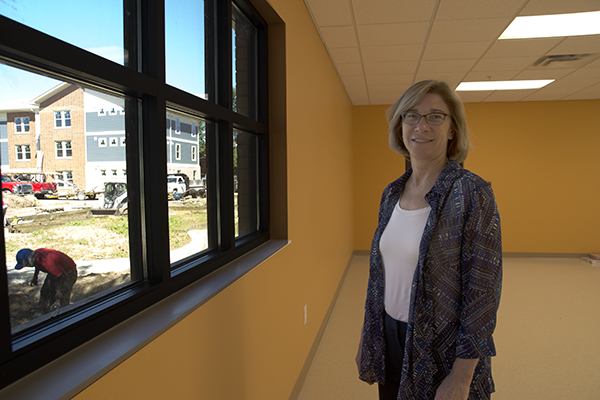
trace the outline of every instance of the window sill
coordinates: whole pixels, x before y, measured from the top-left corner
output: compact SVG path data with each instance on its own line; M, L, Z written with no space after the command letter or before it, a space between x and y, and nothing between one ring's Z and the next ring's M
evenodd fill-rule
M271 240L266 243L160 302L145 310L90 341L0 391L0 398L9 398L13 400L52 399L71 398L180 321L227 287L289 244L288 240Z

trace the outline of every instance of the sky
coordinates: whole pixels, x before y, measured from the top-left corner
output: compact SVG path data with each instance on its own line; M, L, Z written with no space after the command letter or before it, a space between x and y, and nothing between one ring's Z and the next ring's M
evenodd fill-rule
M11 19L123 65L123 0L104 0L100 1L82 0L0 0L0 14ZM166 28L166 63L167 83L197 95L204 95L204 22L203 1L193 0L165 0ZM0 64L0 103L20 99L33 98L45 92L61 82Z

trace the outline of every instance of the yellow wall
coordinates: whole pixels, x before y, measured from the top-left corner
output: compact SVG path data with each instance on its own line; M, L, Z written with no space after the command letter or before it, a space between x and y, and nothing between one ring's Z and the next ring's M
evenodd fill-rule
M291 244L211 300L79 394L77 400L92 399L243 399L248 400L287 399L295 384L353 250L352 133L352 107L302 0L269 0L286 24L287 78L287 117L288 233ZM308 304L308 324L303 324L303 307Z
M600 214L598 210L600 167L597 156L600 149L600 129L592 116L600 114L600 100L583 101L524 102L514 103L476 103L466 104L468 122L474 146L465 163L466 167L491 182L497 199L502 222L504 252L551 253L584 253L600 251ZM387 127L384 116L385 106L355 107L354 124L355 189L355 249L368 249L376 224L377 208L383 187L403 172L403 158L387 148Z

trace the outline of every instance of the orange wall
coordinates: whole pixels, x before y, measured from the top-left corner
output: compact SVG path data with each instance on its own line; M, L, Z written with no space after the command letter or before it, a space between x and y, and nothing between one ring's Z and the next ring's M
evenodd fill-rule
M78 395L76 400L93 399L243 399L248 400L287 399L291 393L353 251L352 132L352 107L302 0L269 0L286 24L287 68L287 125L288 231L291 244L209 301L182 321L122 363ZM308 323L304 326L303 311L305 303L308 307Z
M598 209L600 164L597 160L600 147L600 130L591 116L600 113L600 100L583 101L524 102L514 103L466 103L467 116L474 146L465 163L466 167L491 182L497 199L501 216L503 235L503 248L505 252L551 253L584 253L600 251L600 213ZM384 116L385 106L354 107L355 179L358 185L355 189L355 249L369 249L376 222L379 199L384 186L403 172L403 158L387 148L387 126Z

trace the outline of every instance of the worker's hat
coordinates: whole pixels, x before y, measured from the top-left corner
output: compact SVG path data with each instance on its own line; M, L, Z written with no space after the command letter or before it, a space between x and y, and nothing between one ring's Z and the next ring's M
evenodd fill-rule
M32 266L31 261L36 255L35 251L27 248L26 248L19 250L19 251L16 255L17 265L16 263L15 269L19 270L26 266Z

